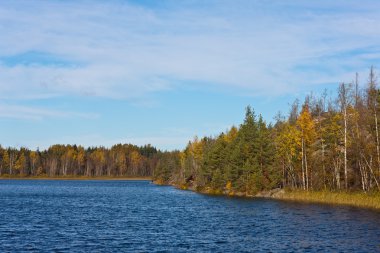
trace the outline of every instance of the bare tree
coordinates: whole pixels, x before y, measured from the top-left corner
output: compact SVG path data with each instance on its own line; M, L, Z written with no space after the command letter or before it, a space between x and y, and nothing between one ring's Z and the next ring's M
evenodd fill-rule
M347 108L350 104L350 98L351 86L353 85L349 84L341 83L339 86L339 97L338 99L341 111L343 115L344 127L344 165L345 185L346 190L348 187L348 179L347 158L347 135L348 121Z
M378 172L380 175L380 152L379 141L378 120L377 114L378 106L378 95L377 82L375 74L374 68L375 67L371 66L370 71L368 83L367 100L368 98L368 108L372 111L374 119L375 126L376 146L377 162Z

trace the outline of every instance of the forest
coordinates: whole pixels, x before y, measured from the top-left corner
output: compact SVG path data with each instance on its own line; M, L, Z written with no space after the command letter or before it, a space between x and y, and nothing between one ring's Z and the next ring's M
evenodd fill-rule
M183 188L190 188L200 191L229 194L242 193L246 195L281 187L306 190L355 191L380 191L380 153L379 132L380 94L377 85L376 74L372 66L366 84L359 86L358 73L352 83L341 83L332 97L325 92L318 96L312 94L305 97L302 103L297 100L291 105L288 116L277 115L274 123L266 123L261 115L257 116L251 107L247 106L244 122L238 127L233 126L228 130L215 137L194 138L182 152L177 151L163 154L154 171L154 179L160 184L173 184Z
M43 151L32 151L26 148L15 149L15 148L0 148L0 176L15 176L22 177L31 176L48 177L71 176L84 176L88 177L107 176L118 177L116 176L135 177L151 176L156 165L159 154L156 148L149 145L139 147L129 144L119 144L113 146L109 149L102 147L93 147L85 149L84 147L73 145L54 145Z
M379 134L380 94L377 84L376 74L372 66L365 84L359 86L358 73L352 83L341 83L334 95L329 95L325 92L319 95L308 94L302 103L298 100L293 102L286 117L279 112L273 123L268 123L248 105L243 123L213 137L193 138L182 151L161 151L150 145L140 147L130 144L118 144L110 148L100 147L85 148L81 146L71 145L54 145L43 151L33 151L26 148L0 148L0 177L15 176L21 177L34 176L56 177L61 176L81 176L92 177L103 176L124 177L150 176L159 184L171 184L183 188L190 188L200 191L229 194L242 193L247 195L276 188L285 188L308 190L317 190L380 191L380 145Z

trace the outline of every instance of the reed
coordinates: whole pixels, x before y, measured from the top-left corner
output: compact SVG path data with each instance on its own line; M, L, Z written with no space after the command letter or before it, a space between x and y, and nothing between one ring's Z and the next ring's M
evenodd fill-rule
M277 196L275 198L286 200L298 201L316 203L347 205L365 208L380 210L380 193L378 192L373 193L355 192L342 192L320 191L312 191L290 190L286 190L284 194Z

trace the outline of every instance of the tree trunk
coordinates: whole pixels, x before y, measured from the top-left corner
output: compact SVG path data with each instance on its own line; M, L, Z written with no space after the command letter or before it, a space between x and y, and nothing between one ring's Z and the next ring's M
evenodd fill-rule
M378 172L380 176L380 157L379 140L378 124L377 111L376 113L377 107L375 103L374 113L375 121L376 138L376 144L377 158Z
M304 165L304 140L302 136L301 144L301 148L302 162L301 168L302 172L302 179L303 189L306 190L305 176Z
M309 190L309 175L308 171L307 156L306 149L304 146L304 150L305 164L305 170L306 186L306 190Z
M344 110L344 164L345 182L345 188L347 191L348 187L348 180L347 163L347 110L345 105Z

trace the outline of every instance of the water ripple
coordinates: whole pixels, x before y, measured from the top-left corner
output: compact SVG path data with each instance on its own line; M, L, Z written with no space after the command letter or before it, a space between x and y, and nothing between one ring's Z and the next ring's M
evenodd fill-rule
M0 252L182 252L380 252L380 213L356 208L290 203L269 200L237 199L225 197L206 196L187 191L182 191L169 187L162 187L151 184L147 181L53 181L1 180L0 185L0 214Z

